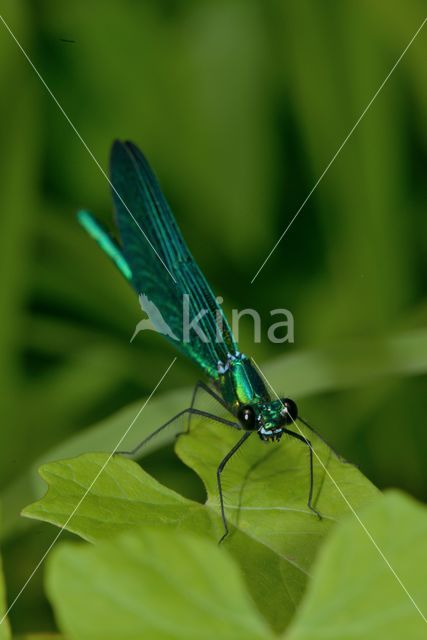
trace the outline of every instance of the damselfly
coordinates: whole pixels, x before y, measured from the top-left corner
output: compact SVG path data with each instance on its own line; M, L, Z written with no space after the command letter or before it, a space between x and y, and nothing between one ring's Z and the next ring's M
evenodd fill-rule
M159 427L128 454L134 454L158 433L170 425L181 415L197 415L245 432L219 464L217 471L217 479L224 533L222 540L229 533L224 506L221 476L226 464L251 435L256 432L262 441L278 441L285 434L300 441L308 448L310 481L307 506L320 518L312 503L313 491L313 453L311 443L303 434L289 428L298 420L313 430L299 415L296 403L289 398L273 399L251 359L240 352L221 307L186 245L157 180L146 159L134 143L117 141L113 144L111 156L111 181L116 219L121 245L117 243L106 229L87 211L78 211L79 221L110 257L138 294L142 295L156 307L169 330L165 335L183 353L196 363L208 379L208 384L200 380L195 386L190 407L184 410ZM197 392L202 389L230 413L230 420L196 408L195 404ZM195 316L204 311L198 324L202 334L194 332L184 338L182 322L182 302L186 295L190 312Z

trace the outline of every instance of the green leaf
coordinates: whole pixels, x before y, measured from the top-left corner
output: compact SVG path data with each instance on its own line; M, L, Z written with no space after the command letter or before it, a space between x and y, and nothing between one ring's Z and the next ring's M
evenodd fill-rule
M231 532L224 544L239 562L254 601L275 630L282 630L290 620L304 591L306 583L318 546L334 522L347 512L347 506L319 463L315 461L315 504L324 517L321 522L307 507L309 484L308 449L303 443L287 438L279 444L264 445L255 434L228 465L223 475L224 498ZM118 456L111 459L69 522L67 521L108 459L104 454L88 454L74 459L51 463L42 467L40 473L49 485L47 496L24 510L24 515L63 526L90 541L95 541L139 524L156 525L206 534L218 541L223 531L216 485L216 470L219 462L242 434L203 421L192 429L190 436L181 437L178 443L178 454L202 477L208 492L208 502L204 505L193 502L162 486L134 463ZM351 465L339 461L322 442L312 437L316 452L354 507L358 508L377 494L377 490Z
M237 568L225 552L211 542L194 536L148 529L139 529L93 547L65 543L53 552L48 564L47 581L47 592L53 604L59 624L69 638L87 639L148 638L155 640L193 639L256 640L271 637L265 624L254 608Z
M377 640L382 637L391 640L399 640L403 638L424 639L426 635L427 599L427 585L425 571L427 564L427 509L398 491L391 491L376 500L360 513L360 518L386 560L382 556L364 529L355 518L350 517L334 529L320 552L306 596L286 639L295 640L337 639L342 640ZM394 571L410 595L409 597L392 571Z
M246 538L231 534L228 544L239 559L253 597L259 602L262 610L268 612L274 628L278 629L286 625L298 604L305 587L316 552L322 540L336 521L348 512L348 507L325 471L325 467L354 508L358 508L373 498L378 490L352 465L339 461L329 448L306 428L303 433L312 440L314 451L314 502L323 519L319 520L307 507L309 484L309 453L306 445L292 438L284 437L280 443L262 443L255 433L230 462L223 473L224 496L228 521ZM196 471L205 484L208 495L207 506L219 513L220 508L216 483L216 470L219 462L230 450L241 434L205 422L192 431L191 437L181 438L177 445L177 451L183 461ZM254 558L248 553L248 539L257 544L253 550ZM272 593L271 584L276 585Z
M41 499L23 510L23 515L62 526L89 541L94 542L140 524L155 524L167 526L183 524L182 519L190 519L192 512L197 516L207 511L201 505L186 499L162 485L140 468L136 463L117 455L109 459L107 454L86 454L79 457L47 464L40 468L40 474L49 486L47 494ZM203 529L203 522L196 522L197 529ZM219 526L213 535L219 536ZM77 507L76 513L67 521ZM82 499L88 490L86 497Z
M90 451L112 451L146 401L142 399L133 403L48 451L35 462L26 473L15 481L3 494L4 514L1 536L7 536L23 520L17 518L17 513L28 503L41 497L44 492L44 484L40 479L38 472L39 467L48 461L75 456ZM153 398L144 409L143 414L138 418L129 434L122 443L120 448L126 449L131 448L139 441L151 433L155 426L163 423L188 405L191 397L191 389L181 389L163 394L157 398ZM172 441L175 433L166 430L145 447L141 453L144 456L164 446Z

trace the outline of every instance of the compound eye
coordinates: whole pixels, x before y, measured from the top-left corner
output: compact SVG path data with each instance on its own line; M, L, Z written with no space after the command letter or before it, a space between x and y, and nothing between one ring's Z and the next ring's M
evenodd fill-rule
M285 419L285 423L289 425L293 423L297 419L298 415L298 411L296 403L292 399L288 398L281 399L281 401L284 407L281 412L281 416Z
M257 430L257 425L256 414L252 406L246 405L239 409L237 417L245 430Z

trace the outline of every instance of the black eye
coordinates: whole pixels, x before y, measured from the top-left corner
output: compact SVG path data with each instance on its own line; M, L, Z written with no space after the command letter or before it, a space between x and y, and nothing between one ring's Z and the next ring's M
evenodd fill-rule
M285 418L285 424L291 425L297 418L298 416L298 411L296 403L292 399L288 398L285 398L281 400L284 407L281 412L281 416Z
M253 408L249 405L245 405L239 409L237 417L245 430L253 430L257 429L257 425L256 414Z

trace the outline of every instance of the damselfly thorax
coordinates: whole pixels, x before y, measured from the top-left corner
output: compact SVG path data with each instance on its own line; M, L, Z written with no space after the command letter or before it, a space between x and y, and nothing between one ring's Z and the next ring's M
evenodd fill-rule
M260 375L249 358L238 352L234 354L228 354L226 362L218 362L218 368L219 378L216 385L226 404L231 413L238 419L244 430L251 431L256 431L262 440L280 440L284 428L292 424L297 417L297 406L293 401L287 398L273 400L270 395L264 382Z

